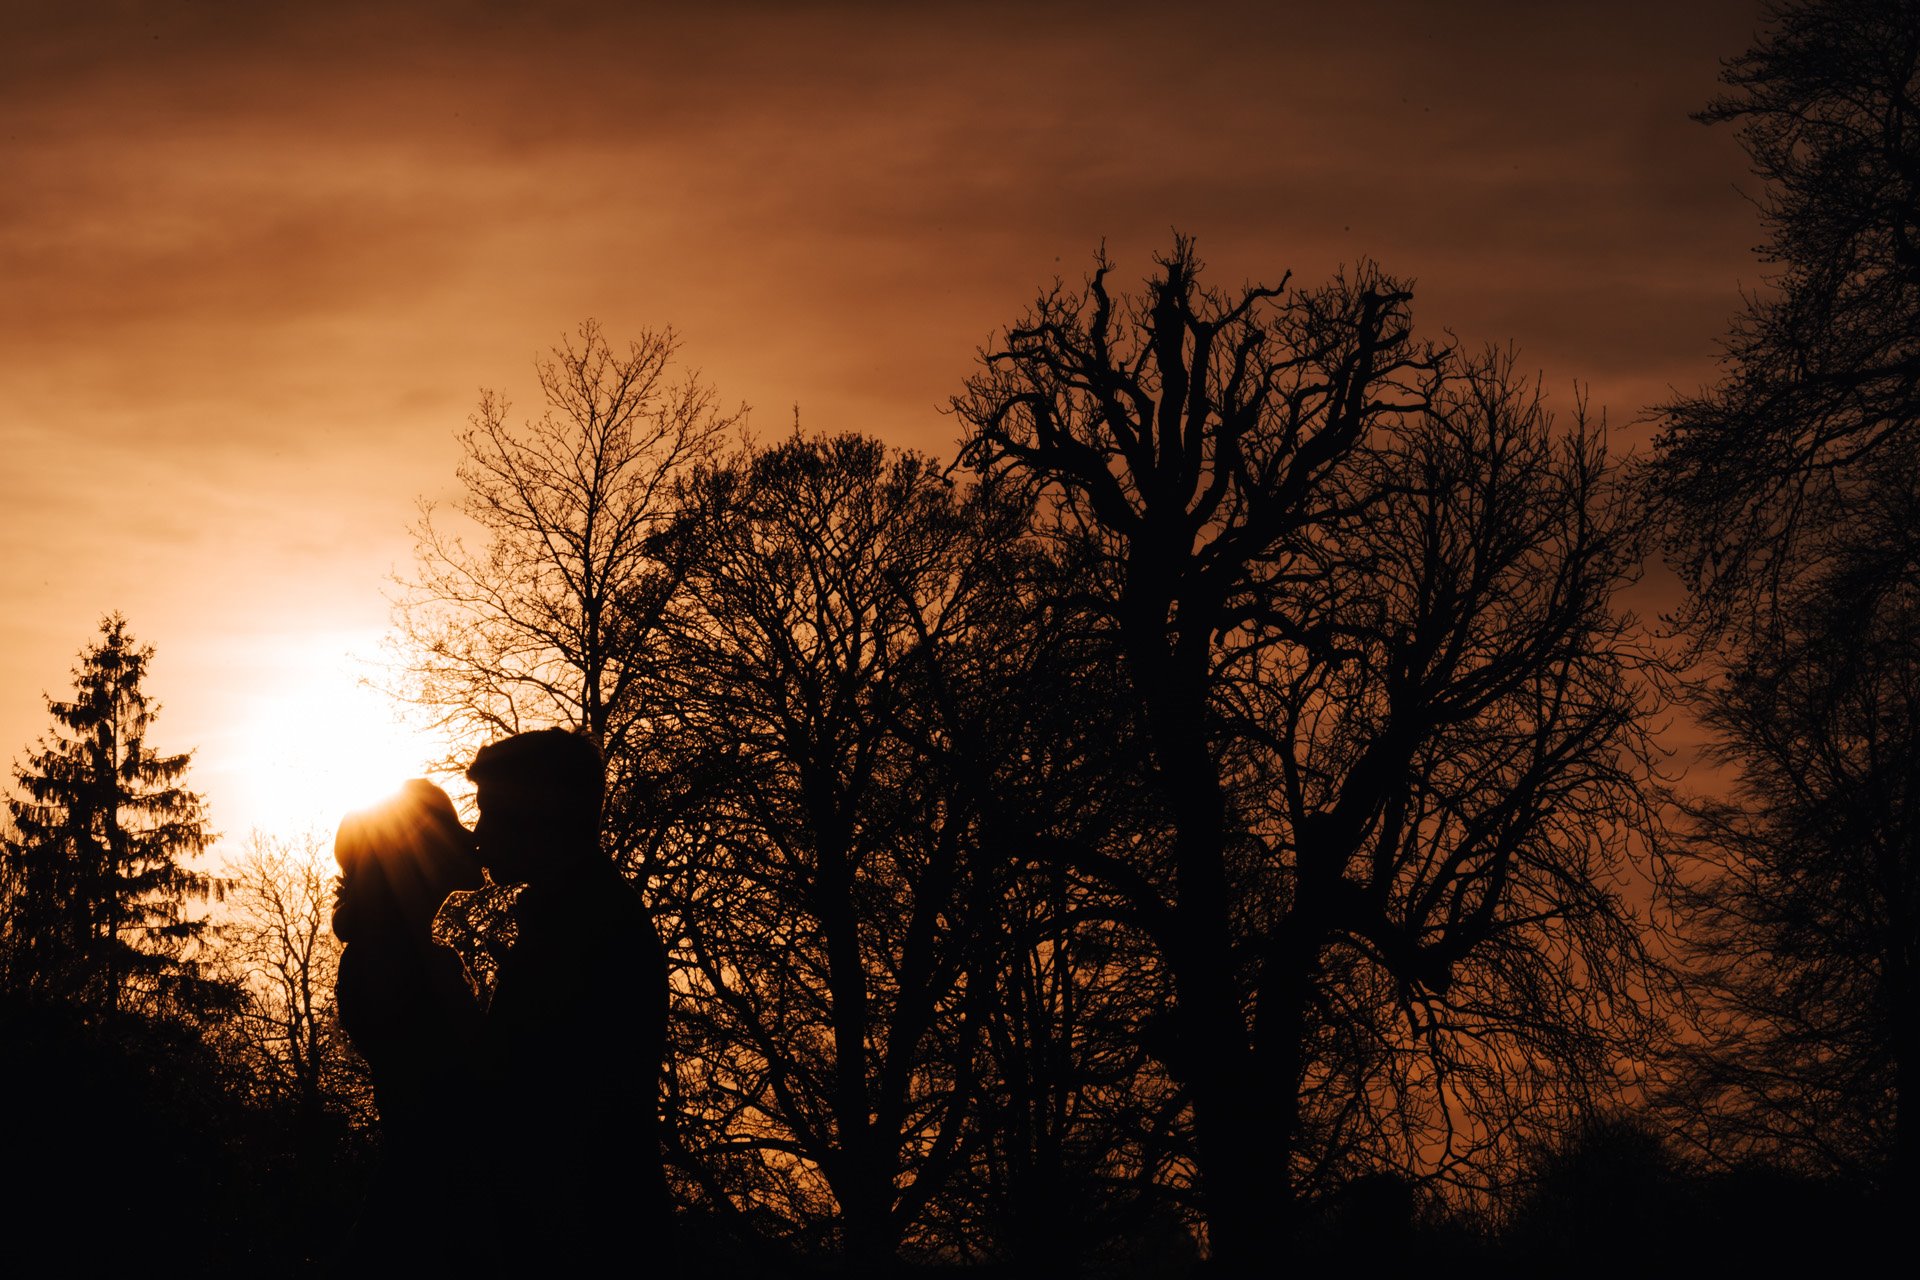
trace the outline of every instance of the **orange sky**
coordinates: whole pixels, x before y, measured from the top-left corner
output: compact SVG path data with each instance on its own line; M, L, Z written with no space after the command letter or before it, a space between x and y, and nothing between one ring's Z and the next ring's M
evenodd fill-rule
M485 384L534 409L531 358L589 315L615 337L670 323L726 401L750 403L763 438L801 420L949 455L953 424L939 413L981 345L1057 271L1077 280L1101 239L1136 278L1175 227L1196 236L1215 283L1322 275L1364 254L1416 282L1417 320L1469 342L1513 341L1566 407L1578 379L1622 426L1668 392L1703 382L1740 288L1761 283L1742 157L1732 134L1687 119L1717 88L1719 62L1751 43L1756 0L1495 3L883 4L256 3L0 0L0 531L6 550L0 635L0 754L24 753L101 614L118 608L158 654L152 686L165 704L154 745L198 750L193 778L226 833L325 822L275 801L313 761L289 747L290 720L339 711L338 733L360 732L348 652L369 653L386 625L385 575L408 564L414 498L450 495L458 429Z

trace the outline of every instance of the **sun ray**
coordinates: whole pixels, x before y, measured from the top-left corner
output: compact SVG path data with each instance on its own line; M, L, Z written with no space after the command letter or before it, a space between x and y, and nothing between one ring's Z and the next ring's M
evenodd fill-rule
M243 754L235 769L235 809L251 816L251 824L275 831L316 831L329 834L344 815L393 794L408 777L433 776L430 767L441 747L405 713L401 704L369 683L376 668L361 651L317 643L287 654L287 677L255 698L240 734Z

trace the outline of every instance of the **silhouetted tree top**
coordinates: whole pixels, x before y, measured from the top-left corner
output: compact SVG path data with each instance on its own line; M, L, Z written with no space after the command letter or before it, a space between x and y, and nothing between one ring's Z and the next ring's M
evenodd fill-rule
M46 699L56 729L15 773L21 794L9 800L14 832L3 847L12 888L8 980L17 987L105 1012L123 1010L198 1016L228 1005L232 990L210 977L196 947L209 925L187 910L188 899L207 897L210 879L188 864L211 841L200 796L181 786L191 754L159 755L146 742L158 709L142 688L155 651L134 641L121 614L102 619L97 641L82 651L71 700Z
M680 339L672 329L644 330L621 351L591 319L534 365L544 404L539 416L516 423L505 395L486 390L460 439L462 494L448 513L424 503L416 530L416 565L394 605L407 697L435 714L453 740L471 742L554 725L584 732L606 755L611 815L624 814L623 794L652 771L645 707L640 698L648 640L687 570L681 483L713 454L744 417L745 408L722 409L715 389L680 364ZM623 821L612 821L605 833L610 852L624 860L632 856L630 835Z
M1412 341L1408 289L1367 266L1319 291L1252 286L1233 299L1198 283L1202 265L1190 240L1180 239L1141 298L1113 294L1107 282L1113 265L1103 257L1078 297L1057 283L1022 322L1008 330L1004 348L983 353L984 369L953 404L967 431L960 459L989 471L1012 470L1054 485L1074 525L1124 539L1145 536L1192 551L1163 567L1179 570L1189 604L1225 608L1251 559L1327 513L1321 482L1369 428L1386 418L1418 411L1437 353ZM1213 614L1192 631L1225 619Z
M1733 91L1699 114L1706 123L1734 123L1764 187L1756 198L1767 234L1762 259L1776 268L1766 291L1750 295L1727 340L1717 387L1661 406L1668 421L1656 444L1651 491L1665 518L1667 555L1692 589L1692 620L1713 634L1724 630L1809 568L1860 544L1848 534L1850 513L1911 482L1916 465L1920 327L1920 24L1910 0L1796 0L1766 7L1767 29L1752 49L1728 63L1724 78Z
M359 1118L369 1105L363 1067L350 1052L337 1018L335 991L341 945L330 924L335 878L327 868L325 845L317 835L279 839L256 830L218 873L226 913L221 926L220 959L242 994L242 1003L222 1028L224 1050L247 1066L258 1095L266 1104L291 1106L310 1136L324 1111Z

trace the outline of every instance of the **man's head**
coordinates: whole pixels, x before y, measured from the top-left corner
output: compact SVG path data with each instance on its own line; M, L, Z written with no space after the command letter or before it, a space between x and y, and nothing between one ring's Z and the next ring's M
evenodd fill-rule
M480 859L498 882L527 882L598 856L604 766L599 751L589 739L562 729L549 729L517 734L485 746L477 753L466 775L475 785L479 817L473 832Z

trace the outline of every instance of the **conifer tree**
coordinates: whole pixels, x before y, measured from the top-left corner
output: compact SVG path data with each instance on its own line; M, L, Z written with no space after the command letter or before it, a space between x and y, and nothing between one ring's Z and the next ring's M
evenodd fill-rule
M13 993L104 1012L199 1015L219 1007L224 989L205 975L194 952L209 923L189 914L188 901L208 895L210 878L186 864L210 842L201 797L181 785L191 754L161 755L147 745L147 734L159 709L142 688L154 650L136 643L120 613L102 619L99 639L80 654L71 700L46 698L55 728L14 772L19 793L7 801L13 825L0 847L7 887L4 980Z

